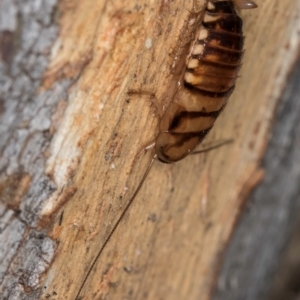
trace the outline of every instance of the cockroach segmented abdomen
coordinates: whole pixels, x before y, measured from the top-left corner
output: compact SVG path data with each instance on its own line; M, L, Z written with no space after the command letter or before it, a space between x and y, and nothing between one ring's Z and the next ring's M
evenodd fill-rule
M235 6L239 5L244 7L248 4L253 2L245 0L227 1L215 1L209 0L205 9L202 20L198 26L195 40L191 44L182 80L183 87L179 90L173 102L170 104L163 117L160 124L160 132L156 141L156 152L160 161L167 163L172 163L183 158L193 151L197 145L201 142L212 127L216 119L225 106L228 98L232 93L242 63L244 38L242 30L242 19L238 16Z
M236 13L235 7L231 1L218 2L214 3L209 1L203 20L198 33L197 38L193 45L185 74L184 78L184 82L187 87L191 86L199 90L199 99L201 99L201 92L224 93L228 92L234 85L240 68L243 54L243 45L244 39L242 31L242 20Z

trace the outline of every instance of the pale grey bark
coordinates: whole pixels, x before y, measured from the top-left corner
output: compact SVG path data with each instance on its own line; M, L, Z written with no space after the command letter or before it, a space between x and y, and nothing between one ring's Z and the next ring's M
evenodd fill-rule
M47 268L53 257L56 244L44 234L45 229L37 225L38 213L42 206L43 202L56 188L51 179L44 175L45 163L44 153L48 146L52 136L50 129L51 123L51 116L58 102L67 96L65 92L71 82L63 81L56 84L50 90L38 92L44 72L48 66L50 51L58 33L58 27L54 19L57 0L0 0L0 52L1 56L0 67L0 212L0 299L38 299L40 292L39 278ZM28 181L28 189L20 190L20 185L26 177Z

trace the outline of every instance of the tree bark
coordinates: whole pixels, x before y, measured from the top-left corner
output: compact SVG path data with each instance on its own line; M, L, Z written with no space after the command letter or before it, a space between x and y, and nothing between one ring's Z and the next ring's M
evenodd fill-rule
M252 299L289 300L298 299L300 295L299 285L300 263L300 237L299 233L300 211L300 157L299 153L300 133L299 119L300 115L300 88L299 84L300 72L300 62L299 59L295 69L289 77L285 91L282 96L276 113L272 129L272 136L265 156L262 162L265 173L264 181L256 188L248 201L224 257L222 269L218 279L218 285L213 299L226 300Z
M0 188L1 232L1 294L4 299L74 299L93 261L137 187L153 154L150 150L145 155L137 156L156 136L159 118L148 96L142 95L127 96L130 89L152 91L161 104L172 80L171 68L176 50L182 42L183 31L189 19L193 1L153 1L119 0L51 1L23 0L14 2L3 0L1 4L0 32L1 50L1 132ZM223 251L230 240L236 222L250 191L264 178L261 162L266 147L275 109L299 50L299 0L257 0L258 9L242 12L246 37L245 54L240 78L226 108L205 143L234 138L234 142L215 151L189 157L173 165L164 165L156 162L130 209L105 247L79 295L85 299L210 299L220 266ZM198 0L199 10L203 9L205 1Z

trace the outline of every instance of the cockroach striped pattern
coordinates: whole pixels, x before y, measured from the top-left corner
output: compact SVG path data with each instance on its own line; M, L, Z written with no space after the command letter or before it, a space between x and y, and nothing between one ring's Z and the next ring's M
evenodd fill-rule
M179 90L173 101L166 110L162 118L160 125L160 132L156 140L155 149L159 160L166 163L172 163L182 159L194 150L197 145L201 142L213 126L216 119L225 106L228 98L234 89L236 79L241 66L241 62L243 55L243 47L244 37L242 31L242 19L237 15L235 6L242 8L253 8L257 6L251 1L215 1L209 0L202 21L197 31L196 38L191 47L183 77L183 88Z
M167 95L172 95L170 103L162 115L159 127L159 133L154 143L146 147L144 151L154 148L155 153L140 183L93 261L80 287L75 300L79 297L85 283L102 252L138 193L150 170L156 158L164 163L173 163L182 159L191 153L202 141L213 126L216 119L224 108L230 95L234 89L244 51L243 50L244 38L242 30L242 20L238 15L235 9L251 9L258 6L251 0L208 0L204 12L194 13L203 15L197 27L194 40L190 42L189 51L178 51L184 54L188 53L185 64L181 64L186 57L178 59L178 63L174 68L178 73L178 67L184 66L179 75L175 87L171 87Z

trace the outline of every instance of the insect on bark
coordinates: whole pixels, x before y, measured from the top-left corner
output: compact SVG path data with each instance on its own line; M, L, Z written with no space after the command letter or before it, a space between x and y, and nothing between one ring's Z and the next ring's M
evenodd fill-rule
M242 30L242 20L238 15L236 9L250 9L258 7L252 0L207 0L204 11L196 11L196 0L193 0L194 10L192 14L195 22L192 27L194 39L187 41L183 40L183 46L178 52L174 61L172 73L175 79L165 96L170 100L166 110L162 112L159 128L159 132L154 143L144 148L144 152L154 147L155 153L144 174L137 188L92 263L79 289L75 300L78 298L90 274L102 252L138 193L148 174L156 158L163 163L175 163L193 152L196 147L201 143L213 126L216 119L224 108L230 95L234 89L236 80L242 63L244 38ZM149 96L154 96L146 92Z

